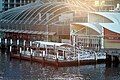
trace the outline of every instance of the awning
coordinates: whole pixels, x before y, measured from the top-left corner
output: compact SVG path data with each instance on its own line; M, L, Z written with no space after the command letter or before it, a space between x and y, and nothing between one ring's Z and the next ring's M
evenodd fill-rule
M43 33L43 31L41 31L36 34L40 34L39 35Z
M23 33L25 31L23 30L19 30L18 34L19 33Z
M36 34L40 31L35 31L31 34Z
M57 33L55 32L45 32L41 34L45 35L55 35Z
M9 29L8 29L3 32L9 32L11 30Z
M16 33L17 33L20 31L18 30L13 31Z
M33 34L37 34L41 35L39 34L46 35L55 35L57 33L55 32L48 32L40 31L36 31L24 30L16 30L12 29L14 30L8 29L0 29L0 31L5 32L11 32L20 33Z
M26 30L21 33L28 33L29 31L30 30Z

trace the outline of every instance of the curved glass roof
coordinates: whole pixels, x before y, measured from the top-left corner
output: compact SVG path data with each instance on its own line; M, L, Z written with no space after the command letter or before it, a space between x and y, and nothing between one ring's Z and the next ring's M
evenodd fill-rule
M74 24L82 25L86 27L88 27L96 31L100 34L102 34L102 26L99 26L93 23L76 23Z
M85 5L78 0L38 0L34 3L31 3L27 5L11 9L2 13L1 12L0 22L4 24L4 23L9 24L21 24L36 25L41 25L41 24L45 25L53 23L58 20L58 17L63 13L67 13L77 11L83 11L88 12L93 11L95 10L91 7L87 5ZM49 19L47 19L46 14L48 14L49 12Z

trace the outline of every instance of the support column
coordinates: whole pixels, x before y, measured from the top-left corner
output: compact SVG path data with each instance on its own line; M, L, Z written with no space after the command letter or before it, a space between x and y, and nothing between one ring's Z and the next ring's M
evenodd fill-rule
M17 40L17 47L19 44L19 40Z
M73 38L73 42L74 48L74 57L76 53L76 36L74 34Z
M19 53L19 50L18 52L19 48L19 40L17 38L17 53Z
M104 28L102 26L102 32L101 43L101 48L104 49Z
M24 4L26 4L26 0L24 0Z
M32 45L32 41L30 41L30 48Z
M2 39L0 37L0 45L2 43Z
M48 52L47 45L45 45L45 51L46 55L45 53L46 57L47 57Z
M25 54L26 42L26 40L24 40L23 43L24 50L24 54Z
M14 7L16 7L16 0L14 0Z
M8 0L8 10L10 7L10 0Z
M22 6L22 0L20 0L20 6Z
M6 49L5 40L6 39L2 38L1 47L1 52L4 53L5 53Z

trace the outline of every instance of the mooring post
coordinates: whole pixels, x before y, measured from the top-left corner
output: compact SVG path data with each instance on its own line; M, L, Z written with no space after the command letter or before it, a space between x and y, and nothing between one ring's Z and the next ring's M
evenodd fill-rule
M58 58L59 54L57 50L56 60L56 64L57 68L59 65Z
M19 59L21 63L21 59L22 55L21 56L22 52L22 48L20 46L19 58Z
M42 56L43 58L42 63L44 67L45 64L45 51L43 51Z
M78 67L80 63L80 54L78 52L77 64Z
M63 51L64 60L66 60L65 51Z
M11 56L12 46L10 46L10 62L11 60Z
M33 54L33 50L31 49L30 61L32 63Z
M95 62L97 65L97 59L98 61L97 56L97 52L95 52Z

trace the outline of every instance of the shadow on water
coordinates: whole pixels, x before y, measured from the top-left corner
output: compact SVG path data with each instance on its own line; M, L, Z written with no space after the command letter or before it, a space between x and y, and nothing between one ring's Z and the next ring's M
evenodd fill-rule
M1 44L1 49L0 49L2 54L4 54L6 51L6 46L3 44Z
M107 62L106 64L106 68L116 68L120 67L120 62L116 61L117 62L113 61L115 62Z

